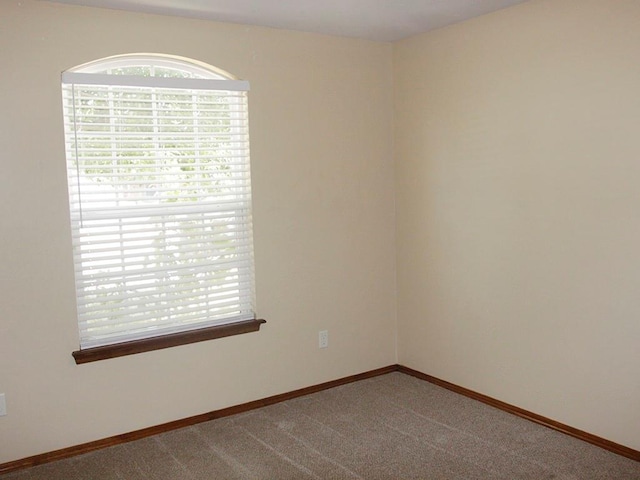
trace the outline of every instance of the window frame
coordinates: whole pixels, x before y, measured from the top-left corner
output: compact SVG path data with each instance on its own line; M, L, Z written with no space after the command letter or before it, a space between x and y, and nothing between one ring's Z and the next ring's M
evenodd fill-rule
M62 75L62 88L75 89L75 84L103 86L110 85L149 88L156 92L164 88L178 88L180 92L204 90L245 91L249 88L248 82L238 80L227 72L203 63L186 58L159 54L127 54L96 60L65 71ZM238 284L238 301L250 295L250 318L242 317L212 321L198 320L177 331L177 324L173 324L169 333L160 333L151 329L149 335L136 334L132 338L83 347L72 353L77 364L166 348L234 335L258 331L265 320L256 318L254 297L255 285L252 238L251 199L250 183L248 187L248 224L251 273L248 290ZM187 77L111 74L111 68L142 67L160 68L185 72ZM69 120L65 118L65 136L67 169L71 169L71 161L78 158L77 144L78 140L75 123L73 127L75 147L71 147L69 140L71 134L67 129ZM74 244L74 265L83 267L78 244ZM70 106L65 96L65 117L69 108L75 118L78 107L75 102ZM69 180L69 193L70 211L73 219L72 179L70 175ZM76 273L76 302L80 299L79 277L80 273ZM72 220L72 233L81 238L80 227L74 225ZM247 148L247 154L242 157L247 170L251 167ZM82 336L82 322L78 311L78 328ZM248 112L245 102L244 121L248 123ZM79 186L81 169L76 164ZM114 148L111 153L116 156L119 148ZM151 112L156 112L155 101ZM82 209L82 200L76 202ZM248 129L245 137L248 143ZM198 105L194 99L194 108ZM204 293L206 299L210 294ZM194 137L194 145L198 142Z

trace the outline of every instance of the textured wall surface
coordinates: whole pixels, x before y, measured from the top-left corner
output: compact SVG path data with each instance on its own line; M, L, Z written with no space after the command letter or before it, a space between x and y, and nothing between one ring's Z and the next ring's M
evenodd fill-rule
M640 450L640 224L640 61L640 3L633 0L537 0L398 43L394 51L395 92L399 363Z
M0 3L0 220L0 392L6 394L9 415L0 418L0 463L10 461L281 393L397 362L640 450L640 321L640 161L640 94L640 5L634 0L536 0L392 45L279 30L61 5L33 0L7 0ZM251 82L250 115L258 314L269 321L260 332L78 366L69 354L78 347L64 157L60 72L76 65L112 54L154 52L185 56L210 63ZM329 349L317 349L318 329L330 331Z

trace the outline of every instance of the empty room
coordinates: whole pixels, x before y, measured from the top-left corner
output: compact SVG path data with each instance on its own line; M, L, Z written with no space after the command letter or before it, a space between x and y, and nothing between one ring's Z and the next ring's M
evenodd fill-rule
M636 0L287 0L0 0L0 257L0 479L402 479L640 479L640 2Z

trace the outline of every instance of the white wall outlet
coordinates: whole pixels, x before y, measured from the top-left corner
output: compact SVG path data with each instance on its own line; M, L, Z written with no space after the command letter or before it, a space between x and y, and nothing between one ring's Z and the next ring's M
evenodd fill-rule
M0 416L4 416L7 415L6 402L5 394L4 393L0 393Z
M324 331L319 331L319 335L318 340L319 344L319 348L327 348L329 344L329 335L327 330L322 330Z

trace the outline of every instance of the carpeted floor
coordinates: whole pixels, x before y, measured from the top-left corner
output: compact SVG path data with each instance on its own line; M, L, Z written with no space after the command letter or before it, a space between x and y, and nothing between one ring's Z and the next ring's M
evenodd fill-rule
M238 415L2 476L0 480L87 480L124 479L128 480L213 479L382 479L502 480L532 479L589 480L593 479L640 480L640 463L614 454L401 373L392 373Z

